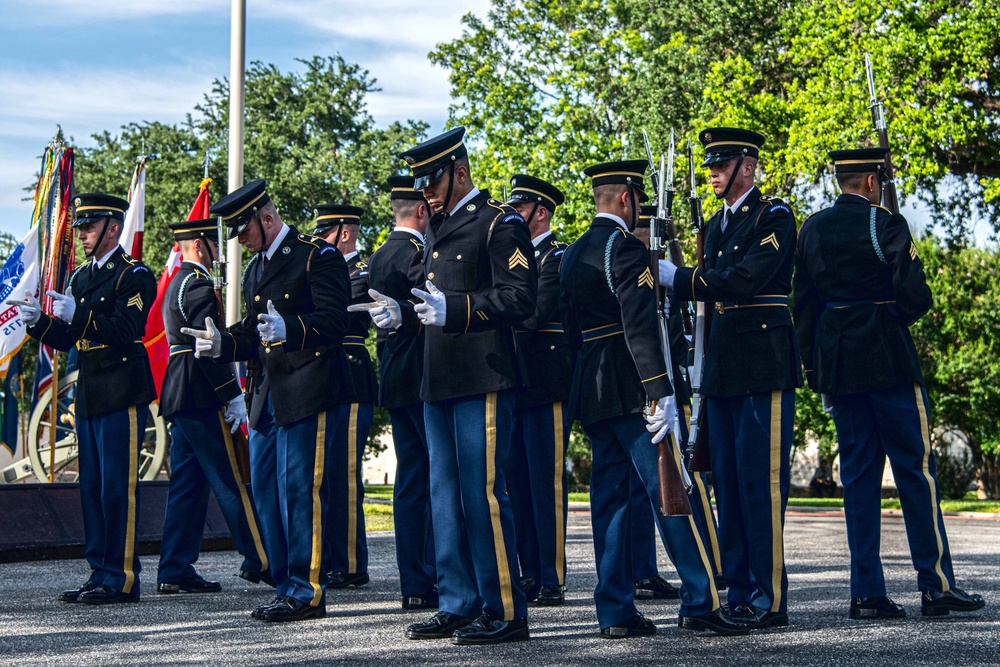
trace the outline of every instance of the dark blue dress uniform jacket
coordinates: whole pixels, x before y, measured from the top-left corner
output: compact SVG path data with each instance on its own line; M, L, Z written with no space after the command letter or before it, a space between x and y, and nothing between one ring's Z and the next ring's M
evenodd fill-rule
M787 300L790 293L796 237L795 221L789 206L779 199L766 197L754 186L723 232L721 228L723 209L708 221L705 248L706 271L696 268L678 268L673 285L674 299L715 302L708 342L701 390L705 396L725 397L796 388L802 384L799 352Z
M344 350L347 357L347 365L350 371L353 387L349 394L345 394L345 402L356 403L375 403L377 391L377 381L370 355L365 344L372 321L367 312L348 313L348 338L345 342ZM368 295L369 286L369 270L367 264L355 257L349 267L349 276L351 292L350 304L370 303L372 298Z
M350 290L347 265L338 249L318 238L299 233L291 226L280 246L265 266L260 281L256 277L256 264L262 260L259 253L248 263L243 276L243 291L246 316L223 333L220 361L228 363L241 360L254 360L258 362L250 411L250 426L254 428L264 406L267 390L271 391L275 424L281 428L306 417L337 408L352 388L341 340L347 333ZM271 299L286 325L287 341L274 345L263 345L257 332L258 315L267 312L267 301Z
M536 250L536 262L538 270L538 282L536 308L533 315L515 328L516 341L526 367L528 387L518 398L516 404L518 408L568 402L573 372L572 355L562 322L559 306L559 282L561 261L567 245L556 240L551 234Z
M156 279L143 263L130 257L119 247L98 270L92 270L92 260L82 265L72 274L68 283L77 305L72 321L68 324L43 313L36 325L28 330L31 336L59 350L68 350L76 344L80 350L78 366L80 373L77 385L76 416L84 418L154 401L156 396L148 355L142 342L148 313L156 295Z
M425 277L446 294L446 321L443 327L426 327L425 332L425 350L421 397L426 402L437 402L524 386L524 370L515 346L512 327L531 315L535 306L537 285L536 266L527 226L521 216L511 207L493 200L486 191L481 191L452 216L435 215L429 226L424 256Z
M905 218L873 204L858 195L840 195L834 205L811 216L803 225L798 238L794 284L794 314L807 380L813 390L828 394L850 394L923 381L918 358L908 326L925 313L932 305L932 296ZM876 238L885 260L881 262L871 238L870 220L871 210L875 210Z
M655 297L648 252L643 243L610 218L596 216L589 230L570 246L564 255L561 268L561 302L570 343L578 351L570 403L571 415L586 425L614 417L642 412L648 401L672 395L673 389L668 378L655 311ZM611 286L606 273L606 253L613 234L609 260Z
M231 364L218 364L207 358L195 358L193 352L194 338L179 331L183 327L205 329L205 318L219 319L212 279L195 263L184 261L167 287L163 301L163 318L167 340L172 349L160 397L160 411L166 417L184 409L218 409L242 393Z
M369 280L371 288L401 303L409 302L410 308L400 308L404 323L396 330L378 329L379 368L381 379L379 386L379 405L389 410L420 403L420 388L423 365L424 342L422 325L411 309L416 299L410 291L414 285L424 290L423 255L424 245L412 233L394 230L372 256L369 263Z

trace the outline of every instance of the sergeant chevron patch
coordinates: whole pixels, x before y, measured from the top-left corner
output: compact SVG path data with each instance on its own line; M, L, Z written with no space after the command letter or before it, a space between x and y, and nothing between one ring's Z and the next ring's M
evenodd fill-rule
M524 254L523 254L518 247L509 259L509 269L513 270L516 266L520 266L525 269L529 269L527 260Z
M911 240L910 250L909 248L909 253L911 260L912 261L917 259L918 255L917 250L914 243Z
M779 244L776 239L775 233L772 232L770 235L760 241L760 246L768 245L772 245L775 250L779 250Z
M646 267L642 274L641 273L638 279L638 285L641 287L646 286L652 289L654 286L654 282L651 273L650 268Z
M140 294L136 294L127 301L127 306L125 307L130 307L134 306L141 311L144 305Z

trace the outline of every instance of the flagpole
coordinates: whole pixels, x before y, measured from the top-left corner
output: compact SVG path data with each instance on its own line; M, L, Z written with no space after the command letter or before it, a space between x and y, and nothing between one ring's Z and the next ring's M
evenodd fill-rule
M245 38L246 0L232 0L231 19L231 43L229 125L228 171L228 191L232 192L243 185L244 118ZM241 248L237 239L228 240L227 253L228 257L227 276L228 289L226 296L226 324L231 325L240 319L241 301L241 283L242 265Z

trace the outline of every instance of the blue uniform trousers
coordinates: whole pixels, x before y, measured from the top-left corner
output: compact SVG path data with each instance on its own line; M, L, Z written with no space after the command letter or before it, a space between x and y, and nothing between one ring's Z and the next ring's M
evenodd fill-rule
M397 563L400 575L401 593L403 597L420 596L430 592L436 583L436 572L430 496L430 481L429 458L422 402L389 411L397 463L393 497L393 507Z
M511 434L514 400L513 390L507 390L425 404L424 412L430 461L431 498L437 568L440 611L471 617L487 614L502 621L527 617L526 597L516 584L517 551L512 510L505 486L505 473Z
M565 458L570 432L570 420L563 410L563 403L559 403L523 408L515 410L507 472L507 487L513 507L521 575L533 578L538 586L563 586L565 582L565 548L568 495L566 477Z
M724 577L728 585L728 602L733 605L749 604L769 612L785 612L787 604L787 576L784 565L783 542L783 526L790 479L790 456L794 418L795 395L793 390L778 390L733 397L707 399L707 416L710 436L713 479L719 515L719 533Z
M651 507L659 505L659 486L657 474L658 453L641 414L629 414L597 422L584 428L591 440L593 455L591 482L592 519L598 575L595 599L599 624L602 628L623 623L635 615L630 517L630 468L634 467L647 492L647 500ZM719 608L719 602L709 559L693 516L663 517L657 510L656 515L668 555L676 567L682 583L680 614L699 615Z
M325 604L322 576L323 531L326 517L325 495L322 491L326 458L336 431L338 415L325 411L282 427L276 426L273 419L271 396L268 392L266 406L262 411L256 429L250 430L250 447L252 487L272 576L277 584L277 592L314 606Z
M244 559L240 569L253 574L269 568L250 491L240 480L231 432L220 410L205 408L179 411L171 416L170 478L157 577L159 583L177 583L195 574L194 564L199 556L207 510L210 490L214 493L236 547Z
M370 403L346 403L341 406L335 435L327 463L327 479L329 504L324 541L324 568L326 572L341 573L366 573L368 569L368 553L363 505L364 493L362 474L363 458L374 413L374 405Z
M881 484L885 461L888 457L899 494L913 566L918 571L917 588L923 590L946 591L954 586L954 577L943 517L940 512L935 459L931 447L927 417L930 402L921 384L906 384L871 392L832 396L832 412L838 435L848 540L851 553L851 597L870 597L886 595L886 591L880 554Z
M629 495L632 577L635 581L659 576L655 537L657 524L653 508L650 502L646 489L633 465L629 473Z
M137 490L139 457L148 415L148 403L77 419L77 434L79 445L79 478L85 538L85 557L92 570L90 581L129 594L139 586L140 563L137 551L137 519L139 511L139 500Z

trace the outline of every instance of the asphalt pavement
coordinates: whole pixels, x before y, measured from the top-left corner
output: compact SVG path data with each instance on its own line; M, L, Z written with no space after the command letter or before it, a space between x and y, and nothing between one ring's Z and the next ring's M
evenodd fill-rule
M483 648L452 646L448 640L412 641L404 637L405 626L431 614L401 610L392 532L369 535L371 584L361 588L327 592L327 618L290 624L267 624L250 619L250 609L273 598L272 589L235 578L240 560L235 552L205 552L197 565L201 575L223 582L222 593L205 595L158 595L155 591L156 556L142 558L141 603L93 607L57 602L59 591L80 585L88 574L83 560L47 561L0 564L0 664L24 667L39 665L271 665L308 664L403 665L614 665L853 665L1000 665L1000 517L956 517L945 520L960 588L983 594L989 605L979 613L923 620L899 513L883 518L883 559L890 596L907 607L908 618L897 621L862 622L848 620L849 566L843 516L836 512L789 512L786 522L790 627L729 638L694 633L677 628L677 602L639 602L639 609L659 626L655 637L614 641L599 639L592 594L596 579L589 512L571 512L567 549L567 604L557 608L530 607L531 641ZM678 580L661 549L661 573L676 584Z

